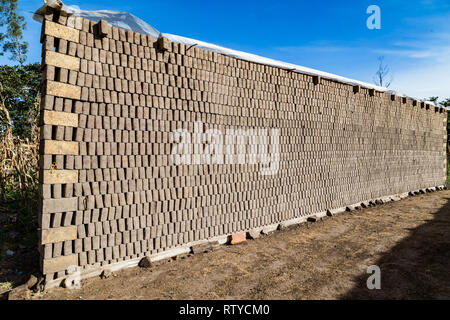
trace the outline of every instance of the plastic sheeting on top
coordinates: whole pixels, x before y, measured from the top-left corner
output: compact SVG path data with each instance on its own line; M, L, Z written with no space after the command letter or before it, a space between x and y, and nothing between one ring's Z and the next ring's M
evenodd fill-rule
M47 0L41 8L37 10L33 17L33 19L41 23L43 19L43 14L47 7L57 8L67 15L77 16L96 22L102 20L107 20L110 25L120 28L134 31L140 33L149 35L155 38L159 38L162 34L160 32L140 19L129 13L125 12L120 12L107 10L93 11L82 10L76 6L69 6L64 4L58 0Z
M142 20L129 13L125 12L111 11L107 10L93 11L82 10L75 6L68 6L57 0L44 0L45 4L34 14L33 19L42 23L43 15L47 7L57 8L67 15L77 16L97 22L102 19L107 21L112 26L140 33L149 35L155 38L163 36L173 42L181 43L190 46L194 46L222 54L236 58L248 61L280 68L291 71L320 77L351 85L358 85L365 88L374 89L381 92L385 92L408 98L415 99L401 93L382 87L373 84L360 81L313 69L264 57L236 50L231 49L205 42L180 36L160 32ZM432 102L424 101L429 104L436 105Z

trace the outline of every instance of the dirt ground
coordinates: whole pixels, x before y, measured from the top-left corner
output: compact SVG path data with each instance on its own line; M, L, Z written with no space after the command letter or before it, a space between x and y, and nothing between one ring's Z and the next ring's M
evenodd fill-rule
M174 260L149 269L134 268L121 271L106 279L94 278L83 281L81 290L71 290L56 288L42 294L35 294L32 299L450 299L450 191L444 190L375 207L342 214L313 223L308 223L281 231L235 246L224 246L210 253L197 254ZM366 285L367 277L367 266L378 265L381 270L381 290L368 290Z

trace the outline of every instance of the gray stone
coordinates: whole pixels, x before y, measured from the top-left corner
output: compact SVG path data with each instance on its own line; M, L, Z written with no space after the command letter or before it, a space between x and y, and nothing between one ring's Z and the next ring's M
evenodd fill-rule
M151 257L145 256L147 257L142 258L139 263L138 266L142 268L151 268L152 266L152 262L150 258Z
M101 279L105 279L109 278L112 274L112 272L108 269L104 269L106 270L103 270L100 276Z
M252 240L259 238L261 234L261 230L257 229L253 229L255 230L251 230L247 232L247 238L250 239L254 239Z

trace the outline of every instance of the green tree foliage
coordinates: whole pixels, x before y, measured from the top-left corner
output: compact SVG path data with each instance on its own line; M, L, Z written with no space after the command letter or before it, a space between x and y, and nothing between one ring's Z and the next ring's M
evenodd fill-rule
M446 107L450 107L450 98L447 98L447 99L440 102L441 105Z
M37 116L37 112L34 106L35 100L39 95L41 76L41 65L38 63L21 66L8 66L6 65L0 66L0 71L1 95L10 114L14 134L24 138L29 137L31 125ZM3 114L0 114L1 133L5 129L7 120Z
M28 45L23 39L23 31L26 26L24 18L17 13L18 5L18 0L0 0L0 45L2 49L0 55L9 54L9 58L19 64L18 66L0 66L0 91L2 98L11 118L13 134L24 138L29 137L31 125L37 116L34 104L39 94L41 74L41 68L40 64L25 64ZM4 114L0 114L0 133L5 131L7 118Z
M448 98L439 102L438 103L439 97L437 96L432 96L425 100L433 102L436 104L438 104L445 107L450 107L450 98Z
M437 103L439 98L440 97L434 96L430 97L426 100L436 103Z
M0 31L0 44L3 50L0 55L4 55L6 53L10 53L10 59L18 62L22 67L26 60L26 54L28 50L28 43L23 40L23 31L27 25L24 21L24 17L17 14L17 0L0 0L0 27L2 31Z

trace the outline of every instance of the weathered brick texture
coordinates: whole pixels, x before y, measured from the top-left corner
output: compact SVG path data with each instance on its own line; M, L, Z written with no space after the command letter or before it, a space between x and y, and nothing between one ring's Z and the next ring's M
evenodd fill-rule
M446 110L372 90L233 58L201 49L143 35L78 18L60 16L49 11L46 15L42 35L44 64L40 163L41 173L40 195L42 200L40 216L42 267L49 280L64 277L70 265L99 267L155 254L200 240L259 228L377 198L445 184ZM192 130L195 121L202 121L207 129L245 128L276 128L280 130L280 168L276 175L261 175L259 165L246 164L176 165L170 161L171 150L170 133L179 128Z

